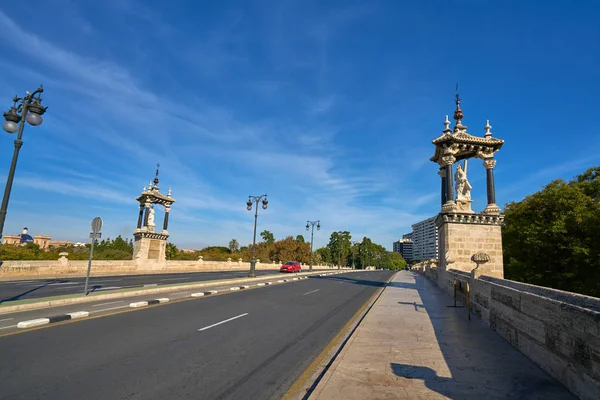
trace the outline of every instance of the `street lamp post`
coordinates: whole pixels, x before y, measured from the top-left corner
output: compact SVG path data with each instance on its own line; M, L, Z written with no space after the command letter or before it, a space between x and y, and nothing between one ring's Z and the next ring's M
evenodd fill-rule
M26 96L22 98L15 96L13 100L14 104L8 111L3 113L5 120L2 126L5 131L9 133L18 133L17 138L14 142L14 151L3 198L0 208L0 239L3 235L3 230L6 217L7 209L18 158L19 151L23 143L22 136L26 120L31 126L39 126L43 121L42 116L48 108L41 105L41 94L43 90L42 84L40 87L32 93L26 91Z
M313 267L313 244L314 228L316 223L317 229L318 230L320 230L320 221L318 220L316 221L307 221L306 228L307 232L312 225L311 235L310 256L310 262L309 271L311 271L312 273Z
M255 273L256 257L255 259L256 251L255 247L256 239L256 235L257 221L259 204L262 200L262 208L266 209L268 204L267 195L268 194L264 194L260 196L249 196L247 203L247 207L248 211L252 211L253 203L256 206L254 222L254 230L252 250L252 258L250 262L250 269L248 277L256 277Z

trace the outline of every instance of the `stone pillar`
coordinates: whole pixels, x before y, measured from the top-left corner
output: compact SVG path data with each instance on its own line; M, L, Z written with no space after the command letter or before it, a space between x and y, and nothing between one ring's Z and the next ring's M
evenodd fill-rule
M168 221L170 209L170 206L166 206L165 209L164 221L163 226L163 232L167 232L168 228Z
M145 211L144 216L143 227L147 229L148 223L149 213L150 207L150 203L145 203Z
M442 161L441 163L445 170L445 175L446 201L442 207L442 211L445 212L452 211L456 209L456 204L454 201L454 189L452 177L453 171L452 165L457 160L451 153L442 157Z
M144 218L144 205L140 204L140 208L139 213L137 227L138 230L141 229L143 220Z
M446 175L445 166L440 166L439 174L441 178L441 204L442 206L446 203L447 199L446 179Z
M486 170L487 196L487 205L483 212L485 214L489 214L498 215L500 211L499 207L496 205L494 175L493 170L496 163L496 159L486 159L482 162Z

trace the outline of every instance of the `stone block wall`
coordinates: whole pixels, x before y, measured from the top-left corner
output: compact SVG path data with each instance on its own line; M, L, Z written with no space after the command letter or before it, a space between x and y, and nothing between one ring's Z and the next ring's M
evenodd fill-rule
M492 277L484 276L473 278L469 273L451 269L447 271L438 271L436 283L448 293L453 296L453 277L470 283L470 299L472 312L510 343L581 399L597 399L600 392L600 299L568 292Z
M164 261L160 260L93 260L91 276L129 275L153 273L154 274L196 271L215 271L250 270L250 263L238 260L224 261L205 261L200 259L195 261L171 260ZM88 260L69 260L65 255L58 260L7 261L2 262L0 266L0 280L13 280L29 278L45 278L78 277L87 275ZM257 262L256 270L279 270L281 264ZM324 269L328 266L313 265L313 269ZM303 270L308 271L308 265L302 264Z
M477 269L476 274L503 278L503 256L502 247L501 226L497 224L485 224L444 221L443 223L438 224L439 234L439 242L440 268L445 269L451 268L469 272L476 268L476 264L471 261L471 257L478 252L484 252L490 256L491 261L482 265ZM454 262L450 265L446 265L445 254L450 251L450 255Z

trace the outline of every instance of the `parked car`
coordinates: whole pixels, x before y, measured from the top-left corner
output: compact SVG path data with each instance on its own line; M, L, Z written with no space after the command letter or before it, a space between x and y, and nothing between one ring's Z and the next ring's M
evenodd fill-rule
M287 262L281 266L280 271L281 272L300 272L301 270L301 265L299 262L295 261L289 261Z

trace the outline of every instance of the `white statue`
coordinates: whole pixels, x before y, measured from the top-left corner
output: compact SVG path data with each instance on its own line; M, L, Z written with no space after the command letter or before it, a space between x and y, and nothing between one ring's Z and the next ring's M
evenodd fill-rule
M470 193L472 188L470 184L467 179L466 170L466 159L465 161L465 167L464 171L462 167L459 163L454 177L456 184L456 190L457 194L456 199L458 201L465 200L469 200L472 198Z
M148 228L149 226L150 230L154 230L155 225L154 218L154 208L155 207L151 206L148 212Z

